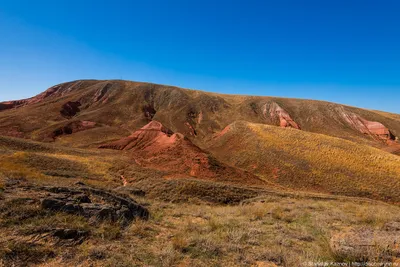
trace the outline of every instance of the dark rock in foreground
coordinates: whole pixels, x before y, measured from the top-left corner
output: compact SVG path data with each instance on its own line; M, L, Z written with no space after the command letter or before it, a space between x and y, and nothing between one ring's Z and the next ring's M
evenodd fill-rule
M56 187L46 187L42 189L53 193L51 195L41 200L41 207L48 210L64 212L79 215L98 221L102 221L106 220L113 221L120 221L124 223L128 223L132 221L136 218L144 219L148 219L149 214L148 210L137 203L132 199L128 197L122 196L103 190L87 187L76 188ZM100 198L102 203L93 203L95 198Z

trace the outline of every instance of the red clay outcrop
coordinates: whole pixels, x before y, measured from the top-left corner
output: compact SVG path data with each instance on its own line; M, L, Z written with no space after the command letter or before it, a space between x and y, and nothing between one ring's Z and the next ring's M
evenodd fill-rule
M105 86L95 92L97 93L94 94L93 101L94 103L101 102L103 103L107 102L108 98L104 96L109 92L110 88L111 90L112 85L111 83L107 83Z
M262 111L265 118L269 117L274 121L281 127L285 128L288 127L297 129L301 129L299 124L296 123L291 117L288 112L281 107L277 104L277 103L274 102L265 104L262 108Z
M395 140L395 136L391 133L389 129L382 124L383 123L373 121L369 121L365 119L359 115L352 112L347 111L341 106L338 110L339 114L345 121L348 125L360 132L364 134L369 135L375 139L381 140L386 142L390 142L390 140Z
M98 148L108 148L122 150L144 150L146 149L155 150L161 149L167 144L174 140L169 138L174 133L165 127L160 123L156 121L152 121L135 132L130 136L109 144L102 145ZM157 144L162 144L162 146L158 147Z
M152 121L135 132L130 136L114 142L100 146L99 148L108 149L128 150L132 152L137 163L144 167L149 167L168 172L169 176L180 177L191 176L200 178L239 183L264 184L259 178L249 173L234 168L221 163L195 145L183 135L179 133L174 133L165 127L160 122Z

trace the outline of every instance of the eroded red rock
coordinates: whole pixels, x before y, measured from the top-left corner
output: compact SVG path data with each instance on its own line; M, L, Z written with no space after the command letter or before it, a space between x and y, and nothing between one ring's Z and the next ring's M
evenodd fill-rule
M193 126L188 122L185 122L185 126L188 128L188 132L190 136L194 136L193 137L197 135L197 133Z
M265 104L262 109L264 117L269 117L274 121L276 121L279 126L282 127L288 127L297 129L301 129L299 125L292 119L288 112L281 107L277 104L277 103L273 102L271 103Z
M149 167L168 172L169 176L184 177L184 175L188 175L201 178L212 179L244 183L249 182L259 184L263 183L259 178L251 174L220 163L210 155L195 145L183 135L179 133L174 133L165 127L160 122L152 121L135 132L130 136L114 142L100 146L99 148L105 148L132 151L137 163L144 167Z
M383 123L373 121L369 121L365 119L359 115L348 111L341 107L338 110L339 114L349 126L364 134L369 135L374 138L385 141L395 140L395 136L391 133L389 129L382 124Z
M107 99L105 96L109 91L111 89L112 85L111 83L107 83L105 86L96 91L93 98L93 102L100 102L104 103L108 100Z
M231 130L231 125L226 126L221 132L220 132L214 135L214 138L221 137L227 133Z

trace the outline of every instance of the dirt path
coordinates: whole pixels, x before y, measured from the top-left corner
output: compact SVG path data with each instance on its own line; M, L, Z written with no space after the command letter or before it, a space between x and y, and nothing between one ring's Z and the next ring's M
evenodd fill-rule
M128 182L124 176L122 175L120 176L123 186L125 186L129 183Z

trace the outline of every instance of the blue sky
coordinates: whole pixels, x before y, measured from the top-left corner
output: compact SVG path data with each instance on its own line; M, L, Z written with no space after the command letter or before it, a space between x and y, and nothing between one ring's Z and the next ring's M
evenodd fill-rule
M224 93L279 96L324 100L362 107L400 113L400 1L343 0L312 0L216 1L116 0L112 1L96 0L35 0L1 0L0 8L0 101L30 97L57 83L79 79L121 79L151 82Z

